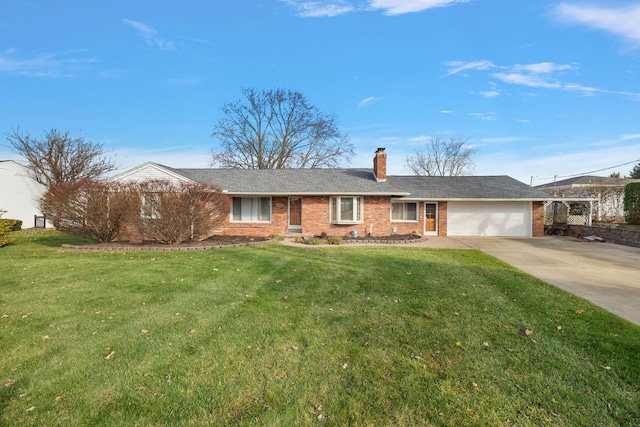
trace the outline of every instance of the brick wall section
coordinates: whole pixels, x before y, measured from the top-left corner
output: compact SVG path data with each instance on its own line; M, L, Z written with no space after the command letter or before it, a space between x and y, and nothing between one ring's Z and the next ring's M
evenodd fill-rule
M424 229L424 210L423 203L419 203L418 222L392 222L390 206L391 200L389 196L372 196L363 198L363 223L357 224L330 224L330 196L304 196L302 200L302 234L318 235L325 233L330 236L343 236L350 235L355 229L360 237L371 233L375 236L387 236L393 234L408 234L415 233L422 234ZM288 197L273 197L272 202L272 223L235 223L228 221L216 230L216 234L260 237L288 232Z
M272 197L272 218L270 223L263 223L257 222L253 223L245 222L231 222L230 217L224 224L215 230L215 234L224 235L259 237L267 237L274 234L281 234L287 232L288 222L288 197Z
M419 222L393 222L389 219L391 215L390 206L391 200L389 196L372 196L363 198L363 223L357 224L330 224L330 198L326 196L310 196L302 198L302 215L303 233L317 235L324 233L331 236L341 236L350 235L355 229L360 237L371 233L375 236L387 236L393 234L409 234L415 231L421 234L423 229L422 218L422 209L419 211ZM396 232L392 233L392 227L396 227Z
M609 242L619 244L636 247L640 247L640 232L628 230L623 230L615 228L607 227L572 226L568 226L568 235L580 238L588 236L596 236L604 239Z
M533 202L532 207L532 237L540 237L545 235L544 227L544 206L543 202Z
M447 236L447 202L438 202L438 236Z

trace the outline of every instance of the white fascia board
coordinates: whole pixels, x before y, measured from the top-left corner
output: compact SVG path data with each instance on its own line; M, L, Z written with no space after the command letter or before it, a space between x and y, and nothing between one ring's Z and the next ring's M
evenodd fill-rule
M120 174L114 176L108 179L108 181L126 181L127 177L130 177L143 170L151 168L160 171L164 174L168 175L177 180L182 182L191 183L196 182L182 175L168 169L156 163L152 162L147 162L143 164L133 168Z
M538 201L557 200L553 197L545 198L445 198L447 197L439 198L406 198L405 197L397 199L399 200L427 201L429 202L450 201L456 201L479 202L514 202L512 201L521 202L531 202ZM582 198L581 200L591 200Z
M223 190L226 194L237 196L386 196L390 197L401 196L407 196L411 193L395 193L391 194L387 193L380 193L344 192L266 192L232 192L227 190Z

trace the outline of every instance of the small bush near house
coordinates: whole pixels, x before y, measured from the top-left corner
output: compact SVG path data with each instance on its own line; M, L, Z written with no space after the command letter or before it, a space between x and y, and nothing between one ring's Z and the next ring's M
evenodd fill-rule
M141 213L138 224L138 232L147 239L152 239L165 244L176 244L196 237L203 238L210 237L213 233L214 229L223 222L229 211L229 198L216 187L201 183L176 183L164 180L150 180L138 184L137 189L141 202Z
M22 223L24 223L20 220L14 219L0 219L0 223L1 222L8 224L10 228L10 231L20 231L22 227Z
M0 247L3 247L13 242L15 240L8 237L9 233L13 231L11 222L9 222L13 220L4 220L1 218L4 211L0 209Z
M631 183L626 185L625 189L624 202L625 219L628 224L640 225L640 183Z

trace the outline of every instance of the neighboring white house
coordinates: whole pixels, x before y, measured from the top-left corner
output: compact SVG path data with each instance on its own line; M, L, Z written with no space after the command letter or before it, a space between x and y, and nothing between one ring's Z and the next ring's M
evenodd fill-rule
M0 210L6 211L2 217L6 219L17 219L22 221L22 228L45 227L44 219L38 205L39 199L43 194L46 188L29 176L28 171L26 167L12 160L0 160Z
M556 197L588 197L594 199L593 208L593 213L594 219L600 222L624 222L624 189L627 184L635 182L640 182L638 179L603 177L597 176L580 176L560 181L541 185L534 187Z

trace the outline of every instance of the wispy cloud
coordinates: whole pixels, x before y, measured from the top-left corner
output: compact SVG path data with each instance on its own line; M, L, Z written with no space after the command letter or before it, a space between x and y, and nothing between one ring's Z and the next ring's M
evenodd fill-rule
M585 96L592 96L600 93L629 96L640 100L640 94L626 91L613 91L565 81L563 76L568 72L575 72L579 69L577 64L557 64L550 62L544 62L528 64L517 64L508 66L498 65L486 60L468 62L456 61L449 61L444 63L449 69L443 78L470 70L491 71L487 76L506 84L528 86L526 87L579 92ZM502 94L492 82L493 90L477 92L482 96L490 98L498 96Z
M630 4L627 6L617 8L603 7L592 5L564 3L559 3L553 10L555 16L564 22L581 24L594 28L604 30L622 37L632 42L636 48L640 46L640 4Z
M420 12L429 9L454 5L455 4L466 3L470 0L370 0L370 6L374 9L383 10L386 15L397 15L409 13Z
M486 98L492 99L490 98L495 98L502 95L502 93L496 90L492 90L488 91L483 91L479 92L480 95Z
M343 15L354 11L355 7L347 3L339 1L307 1L285 0L281 0L285 3L293 7L298 11L298 15L302 17L333 17Z
M470 113L471 116L482 120L489 121L494 121L498 120L496 113L492 112L488 112L486 113Z
M497 137L483 138L480 140L482 143L489 144L493 144L510 143L517 142L525 140L525 138L521 137L509 136L511 137Z
M0 55L0 72L13 75L29 76L34 77L72 77L77 75L81 72L89 69L99 62L95 57L85 56L86 50L76 50L57 53L43 53L29 57L19 57L15 55L15 49L10 49Z
M452 110L451 110L440 110L440 113L443 114L452 114L456 112Z
M623 141L633 140L636 139L640 139L640 134L623 134L625 135L621 135L619 139Z
M464 62L462 61L451 61L445 62L445 65L450 68L444 77L460 73L464 71L477 69L478 70L486 70L491 69L496 67L491 61L485 60L481 60L479 61Z
M374 102L382 99L383 98L373 97L368 97L359 102L358 107L359 108L365 107L365 106L369 105Z
M365 0L280 0L284 3L295 8L301 17L333 17L355 12L376 11L380 11L389 16L399 15L424 11L429 9L454 5L455 4L467 3L472 0Z
M408 141L412 143L422 143L430 140L433 137L426 135L419 135L421 136L412 137L408 138Z
M152 27L140 22L127 19L121 20L126 24L137 30L138 34L143 37L147 45L158 48L164 50L175 51L176 47L174 42L163 39L156 30Z

